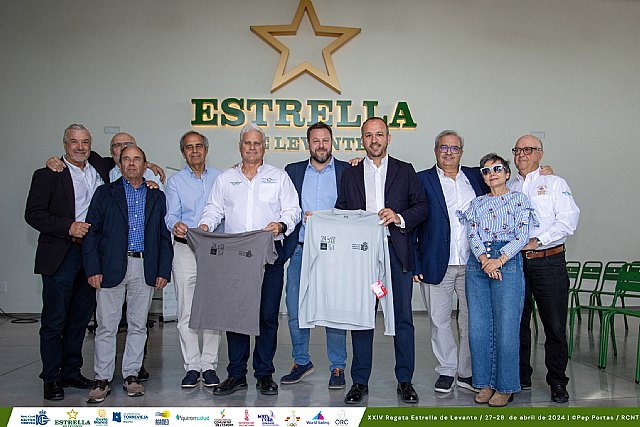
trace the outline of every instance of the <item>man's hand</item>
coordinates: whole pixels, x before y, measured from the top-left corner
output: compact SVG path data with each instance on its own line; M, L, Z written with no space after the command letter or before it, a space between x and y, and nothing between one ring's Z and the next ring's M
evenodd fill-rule
M534 250L538 248L539 246L538 242L536 238L530 238L528 242L523 248L522 250Z
M423 275L421 274L417 274L419 275L413 275L413 282L417 283L421 283L423 279Z
M542 165L541 168L540 174L544 176L553 175L554 173L554 172L551 166L547 165Z
M146 162L146 167L150 169L153 172L155 176L160 176L160 179L163 184L166 184L166 176L164 170L156 164L150 162Z
M203 231L208 232L209 230L209 228L207 224L201 224L197 227Z
M155 290L160 290L164 288L167 285L167 281L168 282L166 278L158 277L156 277L155 286Z
M307 211L304 213L303 222L306 223L308 217L314 214L313 213L312 211Z
M365 159L363 158L365 157L356 157L351 159L347 162L353 167L356 166Z
M145 182L148 188L153 189L159 189L159 186L157 182L150 180L145 180Z
M273 233L274 237L279 235L282 231L282 226L283 225L278 222L271 222L267 224L267 226L262 230L265 231L269 231Z
M399 217L392 209L388 208L384 208L378 212L378 214L381 220L384 221L384 225L386 226L392 223L399 225L401 221Z
M85 222L78 221L74 222L73 222L69 230L69 235L70 235L77 238L83 238L87 233L91 225L91 224Z
M103 275L99 274L98 275L94 275L87 278L88 282L91 286L97 290L101 290L101 283L103 279Z
M55 172L62 172L65 167L66 169L66 165L63 161L56 157L50 157L46 162L46 166L51 170Z
M188 228L186 224L180 221L179 221L175 223L175 224L172 231L175 237L185 238ZM208 227L207 226L207 230L203 230L208 232Z

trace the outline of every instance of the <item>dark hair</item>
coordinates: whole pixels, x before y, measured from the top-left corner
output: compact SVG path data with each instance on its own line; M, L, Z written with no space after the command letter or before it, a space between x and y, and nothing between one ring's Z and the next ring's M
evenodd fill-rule
M441 138L445 137L446 136L454 136L458 138L460 144L460 148L464 150L464 141L463 137L453 130L445 130L441 132L435 137L435 148L437 148Z
M122 157L124 152L128 149L133 148L137 148L142 154L143 160L146 164L146 160L147 161L145 152L139 146L135 145L129 145L125 147L124 147L121 152L120 154L119 161L120 165L122 165Z
M363 123L361 127L361 135L363 132L364 126L370 121L377 120L381 121L385 126L386 131L386 135L389 135L389 128L387 123L383 118L375 116L374 116L367 118Z
M511 174L510 165L510 161L506 160L500 156L496 153L490 153L483 156L480 160L480 165L481 169L487 162L500 163L502 164L504 168L506 173L510 175Z
M200 137L202 142L207 150L209 147L209 142L206 136L196 131L191 130L191 131L186 132L180 139L179 145L181 153L182 152L184 152L184 146L185 140L188 136L192 135L196 135Z
M315 123L308 127L307 132L307 141L311 140L310 139L310 135L313 130L320 129L325 129L329 131L332 141L333 139L332 128L328 125L322 121L318 121L320 122Z

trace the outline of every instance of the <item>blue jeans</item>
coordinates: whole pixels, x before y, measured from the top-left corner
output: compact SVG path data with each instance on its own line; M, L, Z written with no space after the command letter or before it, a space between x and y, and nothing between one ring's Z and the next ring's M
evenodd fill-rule
M504 394L520 392L519 353L519 331L524 299L524 278L521 255L519 253L502 266L502 281L491 279L482 269L480 263L472 253L467 263L466 288L469 317L469 338L472 362L473 384L476 388L491 388ZM493 260L501 255L499 249L508 242L486 242L487 253Z
M310 329L306 328L300 328L298 320L300 279L301 272L302 252L303 248L302 245L298 244L291 258L287 271L286 294L286 304L289 318L288 323L292 345L292 356L296 365L306 365L311 361L309 353ZM339 368L344 370L346 365L346 331L326 327L327 355L330 362L330 371Z

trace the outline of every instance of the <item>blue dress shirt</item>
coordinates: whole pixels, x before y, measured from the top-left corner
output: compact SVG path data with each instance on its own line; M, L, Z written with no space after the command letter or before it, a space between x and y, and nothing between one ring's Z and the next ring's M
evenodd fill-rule
M165 223L170 232L173 232L173 228L176 222L181 221L191 228L197 227L202 216L203 210L212 188L215 180L220 173L217 169L207 167L199 179L188 165L180 171L169 177L166 188L165 193L167 204L167 213L165 217Z
M332 157L328 165L320 172L312 166L310 160L306 169L302 187L301 208L302 208L303 220L299 235L299 242L303 242L305 231L304 212L310 211L331 209L335 206L337 195L337 187L335 171L334 158Z
M129 230L128 239L128 250L133 251L144 252L144 228L145 210L147 187L143 179L142 185L136 189L123 177L123 183L127 205Z

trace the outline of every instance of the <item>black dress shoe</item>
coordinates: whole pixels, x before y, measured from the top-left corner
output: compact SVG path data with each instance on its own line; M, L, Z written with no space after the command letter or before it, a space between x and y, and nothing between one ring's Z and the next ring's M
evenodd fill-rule
M418 395L413 386L410 382L399 382L397 388L397 394L399 394L402 401L406 403L411 403L413 404L418 403L419 399Z
M246 377L243 376L239 378L233 377L229 377L213 389L213 395L228 395L233 393L238 390L247 389Z
M278 385L273 379L271 375L270 375L259 378L257 381L256 387L262 395L274 395L278 394Z
M62 380L61 383L62 387L70 387L80 389L93 389L94 381L87 378L81 375L77 377L73 378L67 378Z
M556 403L566 403L569 399L569 395L566 389L566 385L558 384L556 385L550 386L551 394L551 400Z
M60 400L64 399L64 392L61 381L54 381L52 382L44 383L44 399L49 400Z
M362 401L364 396L368 394L368 386L361 384L354 384L349 391L345 397L344 402L347 404L357 404Z

